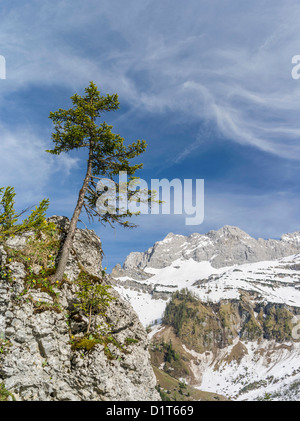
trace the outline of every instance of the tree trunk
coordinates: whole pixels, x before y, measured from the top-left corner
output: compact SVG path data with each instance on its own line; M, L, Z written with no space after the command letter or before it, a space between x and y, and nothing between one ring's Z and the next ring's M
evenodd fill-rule
M68 260L70 251L72 247L74 238L75 232L84 201L85 196L91 176L93 150L92 143L90 143L89 156L87 170L86 174L81 190L80 190L77 202L70 224L69 230L62 249L61 254L57 268L55 273L53 279L60 282L62 281Z

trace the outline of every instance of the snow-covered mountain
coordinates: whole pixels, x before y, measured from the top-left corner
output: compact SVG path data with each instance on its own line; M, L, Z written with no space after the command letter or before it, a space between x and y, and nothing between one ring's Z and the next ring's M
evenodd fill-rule
M122 267L118 264L113 268L112 275L116 282L116 287L122 295L130 301L140 317L143 324L148 325L161 318L167 301L173 292L185 288L191 289L203 301L217 301L223 299L235 299L239 298L241 290L256 292L256 294L266 301L284 303L300 307L299 275L300 263L298 254L300 250L300 231L292 234L284 234L280 240L256 240L237 227L226 226L217 231L211 231L204 235L196 233L189 236L177 235L170 233L161 241L157 242L145 252L132 252L126 259Z
M203 390L225 395L237 399L256 399L268 393L275 399L300 399L300 232L283 235L280 240L255 239L236 227L226 226L217 231L211 231L204 235L196 233L189 236L170 234L143 253L131 253L126 259L122 267L118 264L112 271L115 287L123 297L131 303L145 326L152 326L151 336L153 343L170 340L176 344L179 354L189 361L185 379ZM186 319L183 323L184 329L179 332L172 317L161 323L166 307L174 314L179 314L186 299L174 299L174 291L189 291L193 297L189 303L189 310L194 309L193 324ZM204 343L195 339L197 335L210 335L213 339ZM161 369L166 364L161 360ZM215 318L215 325L209 322Z
M284 234L280 240L265 240L261 238L255 239L237 227L225 226L217 231L212 230L205 234L201 234L195 233L187 237L187 236L170 233L161 241L156 242L153 246L143 253L137 252L130 253L124 262L123 269L128 271L139 269L156 268L158 269L166 267L178 259L192 259L198 262L205 261L209 261L213 267L217 268L250 262L254 262L272 260L297 253L300 249L300 231L292 234Z

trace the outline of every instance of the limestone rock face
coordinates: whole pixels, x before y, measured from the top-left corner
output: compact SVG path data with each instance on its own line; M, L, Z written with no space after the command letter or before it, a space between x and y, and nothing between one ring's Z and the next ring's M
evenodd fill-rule
M0 261L1 265L0 280L0 343L3 351L0 355L0 383L19 401L31 400L36 401L86 401L161 400L155 388L156 380L150 361L147 335L136 314L130 305L120 297L116 291L111 288L111 294L114 298L107 312L106 321L111 327L111 341L107 343L98 343L90 350L72 348L72 341L77 337L83 337L88 322L87 318L74 310L77 285L73 282L66 282L59 288L53 288L58 295L49 294L41 288L29 288L26 279L28 268L21 258L8 259L9 250L22 250L26 245L20 237L11 242L0 247ZM72 281L76 279L82 268L93 276L100 276L102 271L101 263L102 257L101 242L93 231L77 229L73 248L68 264L68 279ZM66 218L54 217L50 219L60 228L61 239L63 239L68 222ZM103 316L93 315L95 326L103 321Z

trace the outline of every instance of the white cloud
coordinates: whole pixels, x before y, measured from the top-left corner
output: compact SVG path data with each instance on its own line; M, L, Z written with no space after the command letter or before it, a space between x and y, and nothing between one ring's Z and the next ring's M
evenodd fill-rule
M27 203L31 200L37 201L34 197L44 195L46 185L59 173L61 177L67 177L72 169L76 167L78 162L76 158L73 158L67 155L53 156L45 152L48 146L44 139L40 138L34 134L32 130L27 128L19 128L14 130L8 129L2 126L0 129L1 134L0 155L1 180L0 185L4 187L9 185L15 187L18 195L18 201Z

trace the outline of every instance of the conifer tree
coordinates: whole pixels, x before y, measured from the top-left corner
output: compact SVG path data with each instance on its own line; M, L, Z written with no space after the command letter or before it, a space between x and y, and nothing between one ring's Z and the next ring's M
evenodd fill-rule
M51 224L47 223L46 219L46 214L49 204L49 199L43 199L31 212L27 218L19 222L19 218L30 209L26 209L20 212L16 212L14 205L15 205L15 197L16 195L14 187L9 186L5 188L1 186L0 191L0 242L4 241L11 236L20 235L25 232L35 230L43 230L52 229Z
M62 280L72 245L76 228L82 209L86 210L89 220L97 217L103 224L108 223L113 226L116 222L125 227L133 227L137 225L129 223L127 219L135 213L128 210L114 213L99 213L96 206L99 195L96 188L98 180L102 178L115 179L119 172L127 172L129 182L137 178L133 175L138 169L142 168L143 164L131 164L131 160L146 151L146 142L140 139L126 146L122 137L118 134L112 133L112 128L104 120L99 125L99 120L105 112L114 111L119 108L118 94L102 96L92 81L85 90L85 95L81 96L76 94L71 97L73 107L67 110L59 109L55 112L51 112L49 117L54 125L54 131L52 137L55 147L47 152L56 155L73 150L85 148L88 154L86 173L82 184L66 238L63 246L54 278L58 281ZM147 190L147 199L150 204L151 191Z

